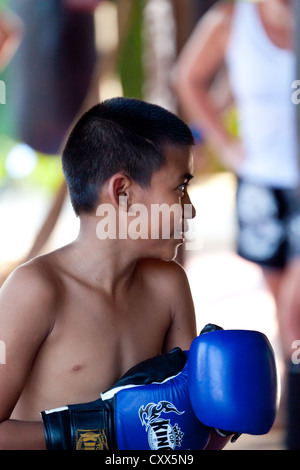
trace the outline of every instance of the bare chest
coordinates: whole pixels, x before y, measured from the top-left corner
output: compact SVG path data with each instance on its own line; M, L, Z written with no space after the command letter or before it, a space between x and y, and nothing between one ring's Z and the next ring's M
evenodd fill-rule
M145 359L161 354L165 337L170 325L170 315L165 305L156 299L141 298L127 304L116 306L109 302L91 301L82 302L74 296L73 301L68 302L68 307L63 309L59 313L53 330L42 346L34 362L30 379L27 384L20 401L21 410L25 409L34 415L43 409L47 409L71 403L87 402L97 399L101 393L110 388L127 370Z
M85 370L92 370L100 376L105 369L110 368L118 375L125 372L129 367L146 358L161 353L165 337L170 325L170 316L168 310L153 301L149 303L139 302L133 305L112 306L105 304L92 309L89 305L82 309L74 308L72 312L68 310L58 321L44 348L49 350L49 357L60 355L64 360L61 364L66 371L81 372Z

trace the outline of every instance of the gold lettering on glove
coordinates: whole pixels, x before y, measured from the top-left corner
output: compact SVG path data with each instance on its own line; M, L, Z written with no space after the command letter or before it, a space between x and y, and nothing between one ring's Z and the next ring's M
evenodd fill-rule
M95 430L76 430L76 450L109 450L107 439L104 429L99 429Z

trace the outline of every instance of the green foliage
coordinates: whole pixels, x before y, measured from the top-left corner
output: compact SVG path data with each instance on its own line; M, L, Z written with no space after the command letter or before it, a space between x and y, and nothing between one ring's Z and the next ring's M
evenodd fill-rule
M119 67L119 71L125 96L139 98L143 98L143 80L144 82L142 56L143 56L142 25L143 0L135 0L133 3L130 27L125 41L122 47L120 60L118 65Z

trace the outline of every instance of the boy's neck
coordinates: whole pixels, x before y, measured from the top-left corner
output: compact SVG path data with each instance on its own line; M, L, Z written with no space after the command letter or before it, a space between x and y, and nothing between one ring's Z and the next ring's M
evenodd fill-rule
M111 294L121 287L125 287L130 285L138 259L136 253L124 246L126 241L114 239L99 240L96 233L96 227L94 217L90 217L85 220L81 220L80 231L76 240L70 245L71 251L71 258L76 267L78 274L84 276L87 282L99 287Z

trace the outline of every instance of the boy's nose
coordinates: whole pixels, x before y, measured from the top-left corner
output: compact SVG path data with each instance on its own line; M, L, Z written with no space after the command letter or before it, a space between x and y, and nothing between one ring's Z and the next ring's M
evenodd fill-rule
M186 219L191 219L195 218L196 214L196 210L194 206L191 202L190 198L188 194L186 194L182 201L183 205L183 209L185 216ZM185 207L186 206L188 207Z

